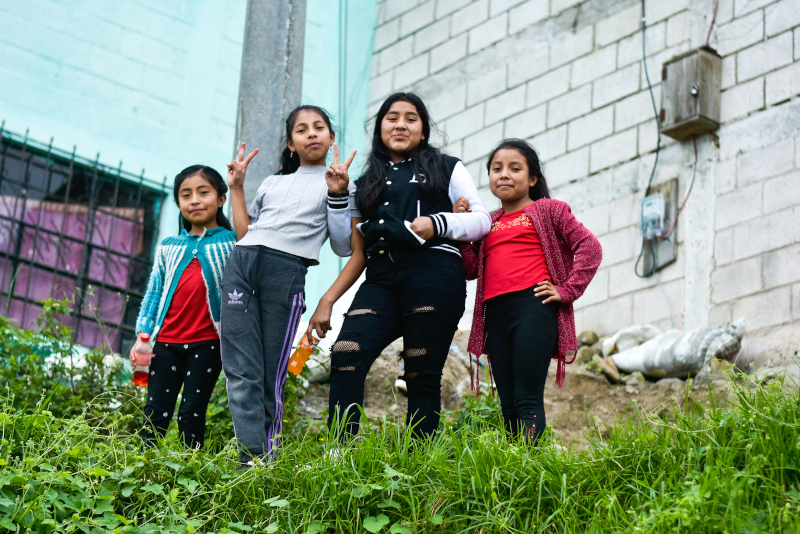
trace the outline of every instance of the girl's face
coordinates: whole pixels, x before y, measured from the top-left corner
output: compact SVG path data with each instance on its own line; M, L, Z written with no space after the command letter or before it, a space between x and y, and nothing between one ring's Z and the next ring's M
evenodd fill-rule
M191 223L194 229L205 228L212 228L217 226L216 219L217 212L225 203L226 195L219 195L216 189L204 178L198 173L185 179L180 186L178 197L180 210L183 218Z
M414 105L405 101L395 101L381 121L381 138L393 160L402 161L403 155L415 149L424 138L422 121Z
M526 159L517 149L501 149L496 152L492 159L489 174L489 183L491 192L503 202L510 203L529 196L529 188L536 184L538 177L529 175L529 170Z
M291 134L291 139L287 141L288 148L297 152L301 165L326 165L326 157L329 149L335 140L335 136L325 121L317 112L310 110L301 110L297 116Z

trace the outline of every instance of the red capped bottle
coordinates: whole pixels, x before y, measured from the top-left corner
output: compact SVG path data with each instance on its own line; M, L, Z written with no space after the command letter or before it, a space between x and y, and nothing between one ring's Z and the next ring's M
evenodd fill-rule
M149 368L153 354L153 348L150 342L150 335L146 333L139 334L139 339L134 349L134 362L133 376L132 380L136 386L148 386Z

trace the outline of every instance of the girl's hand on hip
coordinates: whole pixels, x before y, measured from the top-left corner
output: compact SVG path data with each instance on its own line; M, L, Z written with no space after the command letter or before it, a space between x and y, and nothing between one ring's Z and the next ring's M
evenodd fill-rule
M562 298L553 284L549 280L545 280L536 285L534 291L535 297L548 297L542 302L545 304L552 302L562 302Z
M430 217L425 216L415 218L413 222L410 225L411 230L423 239L428 240L434 237L434 229L433 222Z
M239 151L235 160L227 164L228 171L227 178L228 186L232 188L239 188L243 187L248 164L259 151L259 149L256 149L245 158L244 155L246 145L242 141Z
M465 213L471 212L470 207L469 209L470 204L469 200L464 197L460 197L453 205L453 213Z
M326 333L332 329L330 322L332 311L332 305L321 300L313 314L309 322L307 332L309 336L313 336L313 330L316 330L317 336L321 339L326 337Z
M347 191L349 180L348 170L355 156L357 151L353 151L348 159L342 164L340 164L338 146L335 142L333 145L334 155L333 161L329 168L326 170L325 177L330 192L342 194Z

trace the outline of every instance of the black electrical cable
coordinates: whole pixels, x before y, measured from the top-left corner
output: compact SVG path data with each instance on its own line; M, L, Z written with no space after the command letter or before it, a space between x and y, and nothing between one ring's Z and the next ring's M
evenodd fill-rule
M646 23L645 0L641 0L642 14L642 53L644 69L653 108L657 130L657 144L655 154L655 159L649 180L645 192L645 197L648 195L652 184L658 163L661 143L661 133L659 116L649 75L646 58ZM647 239L643 239L641 251L634 267L634 271L637 277L642 278L646 278L655 273L655 263L654 261L652 272L640 275L638 272L638 266L644 253ZM643 203L640 213L640 228L643 228Z
M705 42L705 46L709 45L711 33L715 23L716 18L719 5L719 0L716 0L714 5L711 23L710 24Z
M648 277L656 273L655 264L656 266L656 252L658 247L662 241L669 240L676 226L678 218L682 212L686 205L695 183L697 170L698 158L698 149L696 137L693 134L694 156L693 174L690 184L683 201L676 213L675 217L666 233L662 236L655 239L655 244L652 245L653 257L653 271L639 278ZM638 277L638 265L643 255L645 247L643 241L643 245L635 266L635 271Z
M661 143L661 132L659 116L649 75L646 59L646 29L645 6L645 0L642 0L642 45L643 63L646 79L648 86L657 127L657 144L655 154L655 159L654 163L645 193L645 197L648 194L653 181L658 161Z
M646 278L652 275L655 271L655 261L654 263L653 270L649 273L642 275L638 274L638 267L644 253L646 240L643 239L641 250L634 267L634 272L638 278Z

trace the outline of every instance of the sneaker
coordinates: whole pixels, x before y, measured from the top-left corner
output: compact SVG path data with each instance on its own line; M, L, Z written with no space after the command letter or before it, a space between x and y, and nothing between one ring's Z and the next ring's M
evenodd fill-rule
M331 462L336 463L340 463L343 456L343 452L340 448L336 447L326 451L322 458L319 457L315 458L312 462L304 464L305 465L296 464L295 468L299 470L302 469L313 469L318 468L321 460L323 458Z
M259 459L252 459L243 464L241 461L237 467L237 471L245 471L249 470L253 468L266 468L267 464L263 460Z
M339 463L342 461L344 454L342 448L337 447L327 450L324 457L334 463Z
M394 383L394 387L399 390L407 393L407 386L406 382L402 378L398 378Z

